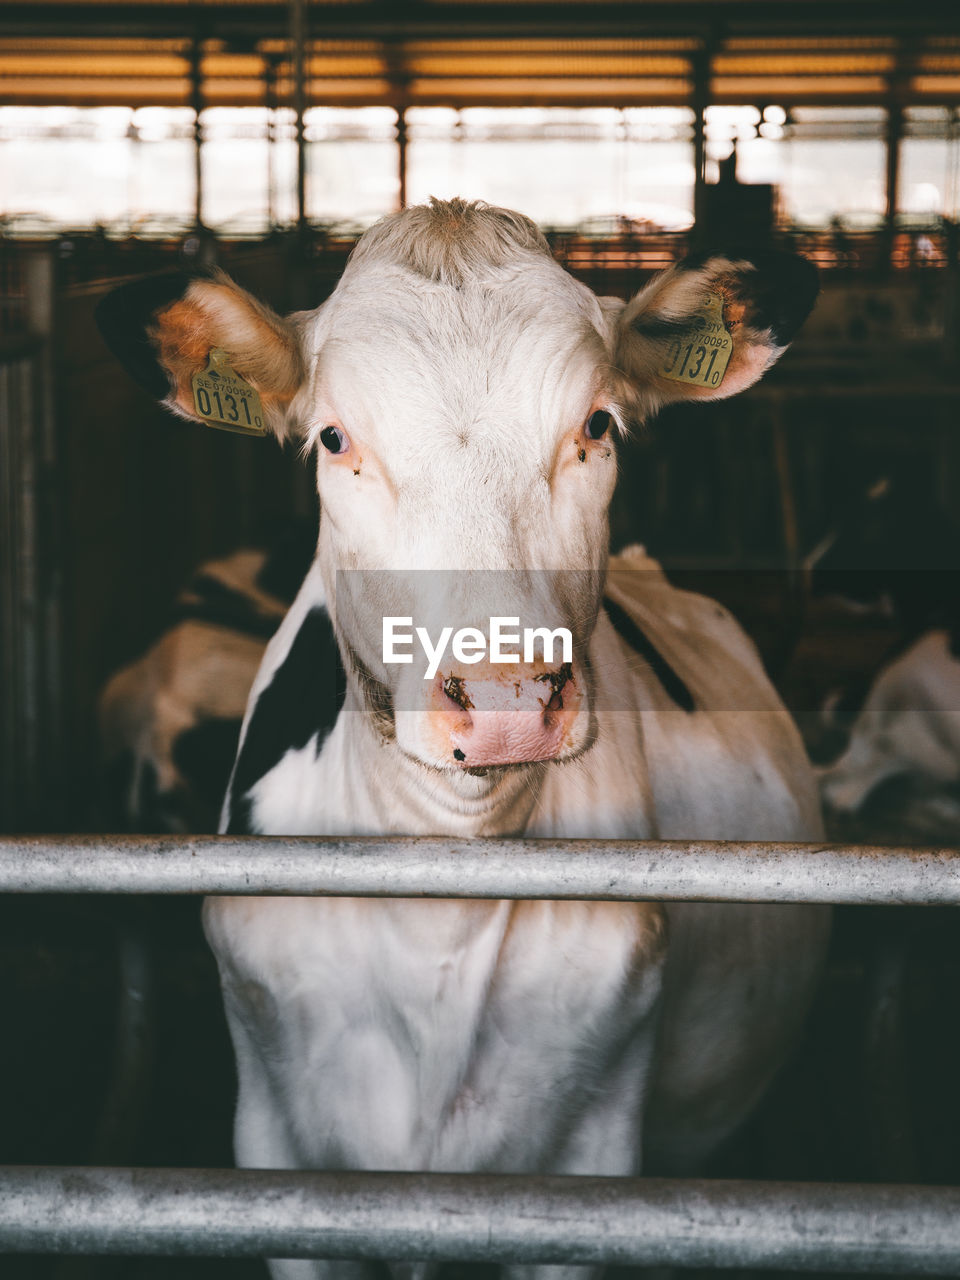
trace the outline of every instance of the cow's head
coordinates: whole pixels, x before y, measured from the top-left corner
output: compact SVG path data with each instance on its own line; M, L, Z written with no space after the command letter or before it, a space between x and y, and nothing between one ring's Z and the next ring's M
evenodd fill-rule
M382 220L361 239L335 292L318 310L281 319L225 278L156 280L129 285L106 301L101 327L126 364L176 413L197 418L191 380L216 349L260 394L267 424L278 437L296 436L315 451L321 512L319 558L342 652L356 688L381 726L409 755L436 767L473 769L576 755L590 742L592 716L587 645L597 616L607 554L607 512L616 479L616 439L629 421L646 419L669 401L722 399L749 387L777 359L809 311L817 291L815 268L787 254L715 255L685 260L652 281L629 303L598 297L558 266L536 225L517 213L454 200L415 208ZM499 574L496 608L527 625L569 629L573 657L500 666L447 652L432 680L416 665L383 662L383 616L413 616L430 630L487 626L489 570Z

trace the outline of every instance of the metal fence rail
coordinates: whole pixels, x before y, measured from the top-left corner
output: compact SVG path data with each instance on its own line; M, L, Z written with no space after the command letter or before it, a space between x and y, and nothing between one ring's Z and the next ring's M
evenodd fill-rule
M521 898L867 904L960 905L960 849L758 843L500 839L256 837L57 837L0 838L0 892L33 893L226 894L481 898Z
M256 1256L703 1267L761 1267L779 1270L908 1271L917 1275L960 1273L960 1189L901 1186L572 1177L71 1168L0 1168L0 1250L15 1252Z

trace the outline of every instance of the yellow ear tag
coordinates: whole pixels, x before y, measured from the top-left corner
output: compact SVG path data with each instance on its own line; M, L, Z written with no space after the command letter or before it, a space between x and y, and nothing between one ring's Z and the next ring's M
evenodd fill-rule
M194 407L199 418L209 426L241 434L261 437L267 434L261 400L257 391L237 374L228 363L227 353L223 349L215 348L210 351L207 369L194 373L192 380Z
M691 318L689 328L672 341L658 373L667 379L689 385L712 389L720 386L733 352L733 340L724 323L722 297L718 294L710 293L703 299L700 312Z

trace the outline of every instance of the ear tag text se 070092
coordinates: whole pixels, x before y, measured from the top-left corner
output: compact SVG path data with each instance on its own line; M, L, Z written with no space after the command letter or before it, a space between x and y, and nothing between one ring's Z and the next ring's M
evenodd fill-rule
M199 418L209 426L245 435L262 437L267 433L260 396L256 390L239 376L229 364L227 353L223 349L215 348L210 351L207 368L194 374L192 380L194 407Z
M723 321L723 300L719 294L709 293L705 298L697 315L691 318L689 328L672 340L662 365L658 371L660 375L670 380L688 385L713 389L721 384L733 351L733 341Z

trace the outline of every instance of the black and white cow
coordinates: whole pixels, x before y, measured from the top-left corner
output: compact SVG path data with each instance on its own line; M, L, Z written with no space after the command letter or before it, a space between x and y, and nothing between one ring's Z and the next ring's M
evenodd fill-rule
M316 546L315 521L291 521L269 548L245 548L199 566L178 595L174 614L160 636L143 654L114 673L101 691L97 707L103 775L100 808L108 829L142 832L215 832L236 752L247 699L270 637L275 633L302 582Z
M837 596L858 609L881 609L890 617L897 634L878 665L829 698L827 716L839 728L849 727L849 738L842 753L820 774L823 799L836 813L857 813L878 789L893 778L908 782L908 789L898 799L907 822L928 825L931 819L943 827L943 839L956 829L960 815L955 789L960 780L960 529L929 492L908 485L898 476L875 477L839 525L810 558L812 595Z
M812 306L817 289L814 268L790 255L723 254L682 263L652 281L628 304L598 297L559 268L538 229L520 214L455 200L407 210L380 222L361 239L334 294L320 309L280 320L224 278L132 285L110 299L101 322L120 354L175 412L196 418L191 382L215 348L257 389L273 432L315 446L321 521L317 557L266 655L251 694L221 829L237 833L496 835L814 840L822 836L816 787L798 735L737 623L711 600L674 589L639 549L608 562L607 510L615 482L617 429L677 398L710 400L746 389L777 359ZM822 963L828 917L822 909L690 904L216 898L206 903L205 930L218 959L239 1069L236 1152L243 1166L624 1174L646 1168L693 1169L752 1107L797 1032ZM478 653L491 581L509 597L508 611L570 635L570 656L531 655L505 668ZM461 636L441 652L431 680L416 662L391 664L382 641L388 620L413 616ZM352 1270L353 1264L274 1261L275 1277L329 1276Z

